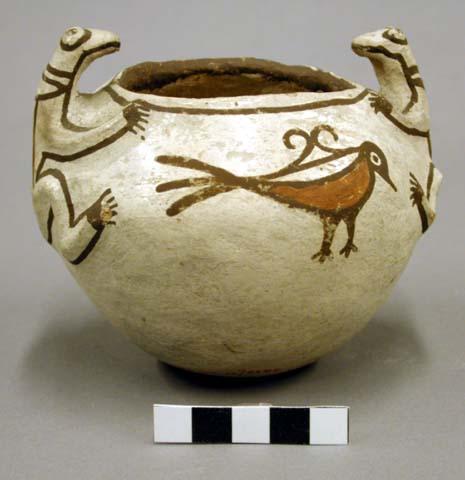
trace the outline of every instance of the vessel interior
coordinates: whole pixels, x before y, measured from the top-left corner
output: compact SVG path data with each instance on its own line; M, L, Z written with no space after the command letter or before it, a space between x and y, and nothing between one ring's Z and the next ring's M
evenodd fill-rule
M354 88L353 84L330 73L309 67L301 66L289 66L264 60L237 58L239 59L209 59L166 62L146 62L128 68L124 70L118 80L118 84L122 87L133 92L170 97L195 98L207 98L248 96L268 94L285 94L303 92L315 92L319 93L340 91Z

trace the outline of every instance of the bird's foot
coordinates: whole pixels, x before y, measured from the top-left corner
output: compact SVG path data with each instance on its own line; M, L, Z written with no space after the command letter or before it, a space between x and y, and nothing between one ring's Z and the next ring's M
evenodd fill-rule
M358 247L353 243L354 242L348 241L345 245L340 251L339 253L347 258L348 258L351 252L356 252L358 251Z
M312 260L317 260L321 263L325 263L326 259L332 260L334 258L333 255L332 251L328 248L322 247L319 251L312 256Z

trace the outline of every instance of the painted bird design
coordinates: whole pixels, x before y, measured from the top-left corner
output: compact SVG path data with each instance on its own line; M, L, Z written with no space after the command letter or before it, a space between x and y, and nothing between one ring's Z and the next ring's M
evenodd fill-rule
M197 159L178 156L158 156L155 160L162 164L205 172L210 176L176 180L160 184L156 188L157 192L162 192L191 187L199 187L196 191L184 196L172 204L167 210L167 215L175 216L197 203L217 195L241 188L272 199L293 208L297 208L319 215L323 226L323 237L320 250L311 257L321 263L333 257L331 248L336 229L341 222L345 223L348 235L346 243L339 253L347 257L358 250L354 242L356 218L371 195L378 174L394 191L398 191L390 177L387 159L381 149L374 143L366 141L356 147L340 148L333 148L321 144L318 137L322 130L328 131L336 141L338 136L330 126L320 125L308 133L299 129L290 130L282 137L287 148L296 148L290 139L294 136L302 136L306 141L306 145L299 158L278 171L266 175L256 176L237 176L222 168L211 165ZM355 160L340 171L320 179L304 181L277 180L282 177L336 160L350 154L356 154ZM327 153L324 157L315 160L305 161L316 146Z

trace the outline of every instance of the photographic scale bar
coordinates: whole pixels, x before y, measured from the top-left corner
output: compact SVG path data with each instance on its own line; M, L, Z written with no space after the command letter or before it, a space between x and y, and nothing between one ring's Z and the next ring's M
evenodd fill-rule
M154 443L207 444L282 444L305 445L347 445L349 441L349 408L344 406L329 406L291 407L262 405L246 406L196 406L155 404L153 408L154 416Z

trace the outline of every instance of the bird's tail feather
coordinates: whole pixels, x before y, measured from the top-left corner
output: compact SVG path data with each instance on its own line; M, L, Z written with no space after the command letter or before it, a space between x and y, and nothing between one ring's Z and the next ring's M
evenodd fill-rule
M158 156L155 160L159 163L164 164L206 172L210 174L219 179L230 180L230 181L236 179L237 177L228 171L222 168L214 166L199 160L192 158L185 157L179 156Z
M197 177L199 178L192 177L194 178L189 178L171 181L159 184L155 187L157 192L164 192L169 191L174 189L178 189L199 186L203 186L212 185L217 183L213 177Z
M218 184L203 188L191 194L185 196L176 201L168 208L166 212L169 216L173 216L177 215L182 212L189 207L197 203L222 193L225 193L233 190L238 187L231 186L227 186Z

